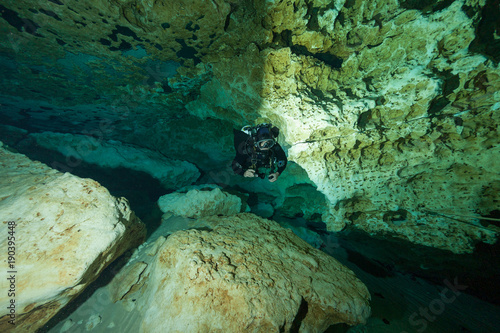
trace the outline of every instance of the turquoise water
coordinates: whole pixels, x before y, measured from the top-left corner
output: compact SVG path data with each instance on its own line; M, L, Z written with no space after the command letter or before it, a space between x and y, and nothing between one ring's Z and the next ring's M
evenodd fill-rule
M168 2L164 1L94 2L52 0L42 3L31 1L6 1L0 5L0 140L9 148L61 171L96 180L115 196L126 198L151 235L162 225L162 213L157 204L159 196L184 190L187 185L216 185L242 199L243 209L276 221L315 247L334 257L354 272L370 291L372 315L366 324L352 327L342 324L331 326L327 332L498 332L500 326L499 245L477 244L473 254L458 254L401 240L388 233L370 234L350 226L338 233L330 232L322 216L328 211L328 199L321 190L324 184L312 182L309 171L292 161L276 184L245 179L232 173L231 164L234 154L232 131L248 124L275 120L283 129L279 141L287 153L301 144L323 142L332 137L345 138L335 131L344 120L366 136L385 135L386 125L378 121L375 107L383 107L390 96L377 96L377 77L376 72L384 67L382 48L399 35L393 35L369 44L365 39L386 30L398 14L411 25L415 15L423 15L422 22L429 22L429 29L440 24L439 13L452 7L459 1L399 1L399 7L384 11L389 2L344 1L326 2L303 1L288 2L288 9L268 15L266 6L278 2L240 1ZM491 125L481 144L486 151L498 146L494 123L498 107L493 75L480 74L466 82L460 81L466 71L459 66L496 68L499 58L498 35L498 1L489 0L480 6L473 1L462 4L459 18L474 21L470 38L470 52L476 56L453 69L441 70L441 66L460 58L460 52L422 66L420 56L434 51L418 44L406 63L389 70L391 75L413 64L427 78L445 78L434 84L443 96L424 101L429 105L429 117L411 113L411 121L431 118L429 128L453 127L453 135L471 130L470 119L458 117L470 112L475 118L483 104L489 107ZM60 332L71 317L78 323L78 308L91 307L86 302L102 290L131 257L128 253L113 263L77 298L38 331L43 332ZM87 160L96 147L80 142L51 145L34 137L50 132L84 136L96 146L106 144L116 150L115 154L102 155L98 163ZM345 82L355 57L367 50L380 50L380 66L358 61L373 72L347 88L336 82ZM478 227L498 226L497 187L492 185L485 193L491 201L489 215L477 220ZM443 110L454 102L449 95L477 91L482 93L467 98L471 105L463 106L455 101L462 113L446 114ZM186 164L173 170L170 183L154 176L163 169L158 157ZM127 145L156 157L114 167L127 158ZM406 222L398 213L406 210L396 208L388 218L397 226ZM440 55L446 54L453 43L444 39L436 45ZM361 110L354 116L341 98L349 99ZM282 113L302 108L305 115L302 120ZM351 19L364 26L342 34ZM278 60L283 50L292 59L286 66ZM334 158L340 149L332 145L327 156ZM292 73L290 68L301 64L312 66ZM331 133L317 127L329 121ZM199 177L193 180L187 169L197 170ZM278 59L272 66L267 62L271 53ZM94 332L114 331L97 326ZM294 145L286 135L294 136L298 141ZM363 212L354 212L351 217L354 221ZM405 143L402 137L396 140L401 148ZM410 136L418 131L406 128ZM419 87L422 94L430 87ZM326 47L324 35L331 39ZM348 203L339 200L337 207ZM307 38L298 33L308 32Z

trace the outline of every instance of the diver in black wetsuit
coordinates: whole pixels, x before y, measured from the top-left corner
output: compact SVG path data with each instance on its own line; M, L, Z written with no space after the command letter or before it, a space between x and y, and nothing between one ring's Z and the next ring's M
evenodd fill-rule
M285 169L287 164L287 157L281 146L275 141L279 133L279 129L269 124L261 124L254 127L248 126L243 127L241 131L234 129L234 144L236 151L236 156L232 163L232 167L235 173L247 177L258 177L265 178L269 170L268 181L275 182Z

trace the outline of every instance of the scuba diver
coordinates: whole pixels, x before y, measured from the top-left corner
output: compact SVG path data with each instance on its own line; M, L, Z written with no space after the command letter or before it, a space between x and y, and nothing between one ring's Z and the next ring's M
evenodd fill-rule
M233 130L234 134L234 144L236 151L236 156L232 163L232 167L235 173L247 177L259 177L264 179L269 171L268 180L271 182L275 182L280 174L285 170L287 163L287 157L281 146L277 143L276 139L279 134L279 129L269 124L264 123L253 127L248 125L239 130Z

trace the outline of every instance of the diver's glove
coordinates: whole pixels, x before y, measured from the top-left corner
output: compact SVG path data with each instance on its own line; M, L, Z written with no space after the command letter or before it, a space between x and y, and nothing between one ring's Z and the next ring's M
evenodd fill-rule
M255 170L251 169L249 169L245 171L243 175L245 177L258 177L258 176L255 172Z
M279 175L281 175L277 172L275 173L273 173L268 176L268 180L271 182L275 182L278 178Z

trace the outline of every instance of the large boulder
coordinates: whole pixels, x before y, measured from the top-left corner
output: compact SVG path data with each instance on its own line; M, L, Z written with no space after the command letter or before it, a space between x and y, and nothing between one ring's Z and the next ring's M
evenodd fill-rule
M290 231L281 227L275 222L260 218L248 212L228 217L209 217L196 220L187 219L186 223L198 228L170 233L168 225L163 225L160 230L169 237L153 237L134 254L132 258L107 287L102 288L65 321L54 328L54 332L74 331L86 327L100 331L106 327L123 332L323 332L331 325L342 323L353 325L364 322L370 315L369 292L363 283L348 269L333 258L313 248Z
M39 162L29 160L26 156L7 151L0 142L0 231L2 235L0 243L6 255L9 249L9 294L6 287L0 297L0 303L4 305L13 305L10 309L3 305L0 311L0 332L33 332L43 325L94 280L107 265L130 248L139 245L145 237L145 226L135 215L124 198L116 198L110 195L107 189L91 179L82 179L67 173L63 174Z
M172 213L179 216L195 218L214 215L233 215L239 213L242 205L241 200L238 196L232 195L222 191L218 188L214 188L198 189L194 188L184 192L176 192L165 195L159 198L158 203L161 210L165 213Z

